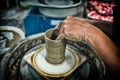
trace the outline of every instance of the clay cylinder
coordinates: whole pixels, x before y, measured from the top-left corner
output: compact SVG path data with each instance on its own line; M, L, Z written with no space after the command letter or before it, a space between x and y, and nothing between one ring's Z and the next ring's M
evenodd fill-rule
M53 28L52 29L48 29L45 33L45 40L46 54L46 59L49 63L58 64L64 61L65 56L66 44L65 40L64 39L60 40L55 40L57 36L58 32L57 29Z

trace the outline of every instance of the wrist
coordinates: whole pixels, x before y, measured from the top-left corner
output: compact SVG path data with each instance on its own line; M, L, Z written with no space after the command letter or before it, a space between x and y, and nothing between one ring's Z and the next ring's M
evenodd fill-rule
M101 36L102 31L98 29L98 28L93 26L89 26L89 29L88 27L84 34L84 39L88 42L94 47L96 44L95 44L97 39Z

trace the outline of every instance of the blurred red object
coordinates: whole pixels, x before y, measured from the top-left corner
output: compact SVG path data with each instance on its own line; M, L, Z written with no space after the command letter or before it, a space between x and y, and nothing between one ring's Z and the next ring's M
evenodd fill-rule
M91 1L91 0L88 2L89 6L89 10L88 17L93 19L97 19L105 21L113 22L113 12L112 7L116 5L114 3L110 3L98 1Z
M107 16L103 16L99 14L96 13L96 11L90 11L87 16L90 18L95 19L106 21L113 22L113 16L109 16L109 15Z

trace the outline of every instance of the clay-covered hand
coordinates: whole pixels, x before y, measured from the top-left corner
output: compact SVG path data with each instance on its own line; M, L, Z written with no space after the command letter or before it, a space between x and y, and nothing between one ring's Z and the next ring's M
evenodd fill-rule
M63 24L64 25L60 27L60 33L58 37L61 38L63 38L74 41L80 41L85 39L86 35L86 33L87 35L89 30L90 32L93 28L93 25L90 24L84 20L80 18L69 16L64 20Z

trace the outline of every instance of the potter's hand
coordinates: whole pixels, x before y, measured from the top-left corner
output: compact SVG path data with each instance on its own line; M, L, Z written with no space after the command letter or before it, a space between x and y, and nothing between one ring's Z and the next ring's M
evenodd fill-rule
M65 25L61 26L60 31L60 35L58 36L60 36L73 41L80 41L84 39L85 40L91 44L91 45L96 51L103 61L108 67L110 71L113 75L113 76L117 77L117 80L119 77L119 80L120 80L120 51L118 48L107 35L104 34L101 30L90 24L83 19L69 16L70 17L68 17L64 20L64 24ZM115 78L114 80L116 80Z
M58 37L61 38L63 38L74 41L80 41L85 39L86 33L88 33L88 31L92 29L91 28L92 25L82 19L75 17L68 16L64 21L62 26L60 26L60 33Z

